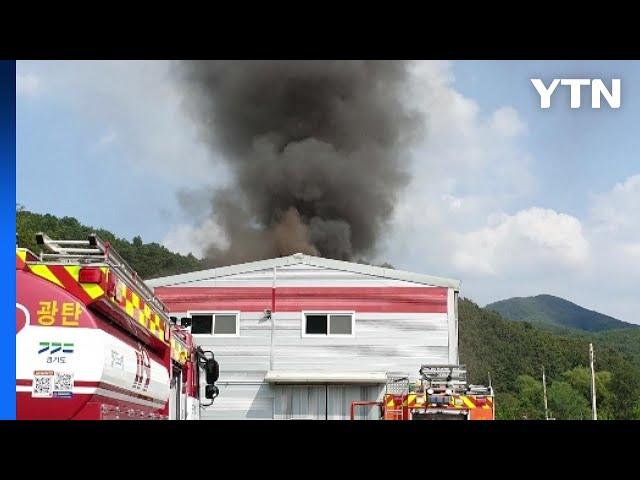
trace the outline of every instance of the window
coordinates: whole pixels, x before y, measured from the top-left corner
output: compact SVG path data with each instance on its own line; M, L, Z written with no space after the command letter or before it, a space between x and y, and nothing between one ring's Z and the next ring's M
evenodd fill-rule
M211 334L212 330L213 322L213 315L192 315L191 318L192 322L191 329L191 334Z
M306 320L306 334L327 334L327 315L307 315Z
M330 315L330 334L343 334L350 335L352 332L352 315Z
M237 327L236 322L237 316L232 314L225 314L223 315L216 315L214 325L214 335L216 334L235 335L237 331Z
M226 313L192 313L191 318L192 322L191 333L196 334L222 336L239 336L239 324L238 326L239 313L234 312L232 313L224 312Z
M303 313L303 335L315 336L316 335L333 336L352 335L354 330L354 313L309 313Z

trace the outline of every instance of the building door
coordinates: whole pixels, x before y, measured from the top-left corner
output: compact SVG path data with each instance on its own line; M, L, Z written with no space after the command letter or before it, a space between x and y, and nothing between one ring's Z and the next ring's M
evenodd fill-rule
M275 387L274 418L279 420L290 419L319 420L350 420L350 409L352 401L378 401L382 391L382 386L340 385L328 385L279 385ZM357 419L377 418L377 409L359 409Z
M323 385L280 385L275 388L274 415L274 419L281 420L322 420L326 419L327 412L326 407L326 387Z
M382 387L375 385L327 385L327 418L330 420L350 420L350 415L351 403L354 401L381 401ZM378 419L380 410L376 407L360 407L355 410L355 417L357 420Z

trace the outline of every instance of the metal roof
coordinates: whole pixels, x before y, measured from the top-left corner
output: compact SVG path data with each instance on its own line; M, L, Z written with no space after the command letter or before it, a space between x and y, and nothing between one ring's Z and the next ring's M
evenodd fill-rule
M288 256L233 265L152 279L145 281L150 287L173 286L185 286L191 283L255 271L300 264L349 272L390 279L405 281L433 286L450 287L459 290L461 281L452 279L421 274L399 270L336 260L296 253Z

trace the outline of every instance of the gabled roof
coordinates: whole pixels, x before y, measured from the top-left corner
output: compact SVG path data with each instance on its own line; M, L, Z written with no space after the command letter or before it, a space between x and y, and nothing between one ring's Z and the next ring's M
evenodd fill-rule
M150 287L173 286L184 286L188 284L232 275L299 264L350 272L377 277L411 282L433 286L450 287L458 290L460 286L460 281L451 279L362 264L336 260L296 253L288 256L227 266L152 279L145 281Z

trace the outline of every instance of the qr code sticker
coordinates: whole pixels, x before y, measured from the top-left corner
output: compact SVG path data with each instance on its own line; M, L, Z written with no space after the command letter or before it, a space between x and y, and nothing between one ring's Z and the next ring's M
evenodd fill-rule
M73 388L73 374L69 373L65 373L55 372L55 378L53 390L55 392L71 392Z
M53 395L53 372L45 371L34 371L32 397L45 398L51 398Z

